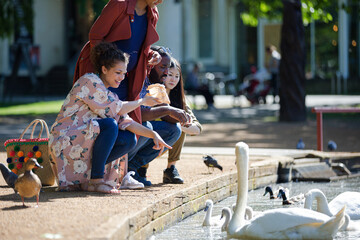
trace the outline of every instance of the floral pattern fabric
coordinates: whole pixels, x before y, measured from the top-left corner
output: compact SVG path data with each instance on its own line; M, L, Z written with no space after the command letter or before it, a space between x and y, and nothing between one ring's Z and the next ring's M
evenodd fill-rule
M127 114L123 115L117 115L121 109L122 103L115 94L107 89L100 78L94 74L85 74L75 83L67 96L55 121L50 130L49 147L50 157L57 162L58 181L59 187L64 187L72 185L84 183L90 179L92 151L95 140L100 132L100 128L96 119L107 118L114 118L118 123L119 129L124 130L133 121ZM119 171L119 165L120 159L106 165L105 177L106 181L118 181L118 175L112 171Z

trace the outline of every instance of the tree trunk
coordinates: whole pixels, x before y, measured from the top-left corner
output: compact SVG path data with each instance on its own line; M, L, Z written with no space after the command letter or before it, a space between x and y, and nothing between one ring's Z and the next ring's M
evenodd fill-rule
M287 121L291 122L298 121L306 121L305 90L305 64L306 58L304 26L302 21L301 4L301 0L283 0L283 22L281 36L281 55L282 55L279 72L280 80L280 89L279 93L280 97L280 121Z

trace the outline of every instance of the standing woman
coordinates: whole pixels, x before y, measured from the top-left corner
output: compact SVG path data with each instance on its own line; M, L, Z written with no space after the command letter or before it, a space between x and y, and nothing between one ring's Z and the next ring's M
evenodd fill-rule
M184 181L180 176L175 166L176 162L180 159L181 153L185 140L186 134L191 135L198 135L202 132L202 127L198 120L197 120L190 107L187 105L184 93L184 86L182 74L181 69L179 62L175 59L171 58L170 66L167 77L164 81L165 87L170 99L170 105L184 110L191 116L191 123L187 125L182 126L182 133L180 137L177 141L168 152L168 163L167 167L164 171L163 178L163 183L169 183L182 184Z
M148 65L152 66L157 64L161 58L157 52L150 50L150 45L158 41L159 37L156 31L156 26L159 16L156 5L162 3L162 0L110 0L104 8L92 27L89 34L89 40L82 49L75 68L73 83L86 73L90 73L94 72L94 67L90 60L90 49L94 47L99 42L103 41L115 43L119 49L130 55L129 62L127 69L128 73L121 85L116 88L110 88L110 90L116 93L120 100L134 100L139 99L139 94L142 88L145 77L147 73L147 69ZM136 122L141 123L141 112L139 107L129 114Z
M106 193L120 194L118 190L104 181L104 174L105 166L133 149L137 142L135 134L154 139L154 148L163 151L164 147L170 148L157 133L132 120L127 113L142 105L149 106L159 104L158 99L149 96L135 101L122 101L118 99L117 95L107 89L110 87L117 88L125 76L128 59L127 55L118 49L114 44L104 42L96 45L91 51L91 59L98 75L93 73L85 74L76 81L66 98L52 127L49 142L49 147L51 159L56 161L59 181L59 189L64 190L76 190L80 187L84 190Z

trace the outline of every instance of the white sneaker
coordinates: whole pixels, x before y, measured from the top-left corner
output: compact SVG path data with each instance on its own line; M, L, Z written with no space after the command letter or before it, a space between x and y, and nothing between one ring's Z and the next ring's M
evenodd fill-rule
M124 177L121 183L120 189L137 189L144 188L144 184L134 179L132 176L136 174L135 173L134 171L129 171Z

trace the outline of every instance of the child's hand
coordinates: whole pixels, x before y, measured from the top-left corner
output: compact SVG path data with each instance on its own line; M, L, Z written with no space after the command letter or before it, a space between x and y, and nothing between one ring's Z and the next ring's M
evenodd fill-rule
M164 142L164 141L157 132L154 132L154 136L153 140L155 145L154 145L153 149L157 150L161 150L160 151L158 156L161 156L165 149L165 148L172 149L172 147Z
M146 95L142 100L141 106L142 105L147 106L151 106L149 107L161 104L161 102L159 98L156 98L149 95Z

